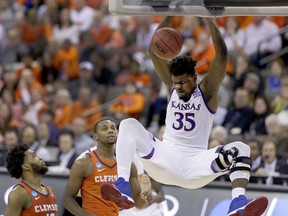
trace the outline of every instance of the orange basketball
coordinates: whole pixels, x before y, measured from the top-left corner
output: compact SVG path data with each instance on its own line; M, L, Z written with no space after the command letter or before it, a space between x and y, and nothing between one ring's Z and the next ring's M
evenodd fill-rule
M160 29L156 31L152 37L151 43L153 53L159 57L165 59L169 59L173 58L177 56L181 50L183 43L183 39L179 32L174 29L166 27Z

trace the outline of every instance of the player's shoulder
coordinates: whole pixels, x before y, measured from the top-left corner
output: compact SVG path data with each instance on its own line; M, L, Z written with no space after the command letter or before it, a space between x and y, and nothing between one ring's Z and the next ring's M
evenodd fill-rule
M18 201L27 199L31 199L30 198L28 191L22 186L18 184L11 190L11 192L9 194L9 199L17 200Z
M95 151L97 148L97 146L93 146L95 147L92 147L85 151L80 154L76 159L77 160L81 159L82 158L87 156L87 154L89 154L91 152Z

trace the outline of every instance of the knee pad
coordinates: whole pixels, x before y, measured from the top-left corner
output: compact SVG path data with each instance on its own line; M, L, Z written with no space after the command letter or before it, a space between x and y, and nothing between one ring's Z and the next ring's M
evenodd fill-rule
M218 157L215 160L216 163L218 167L222 170L224 170L230 167L233 163L238 154L239 151L238 150L236 147L232 147L226 151L223 147L219 153Z
M230 169L230 173L229 177L231 181L234 181L235 179L244 178L248 180L249 180L251 171L251 168L252 162L250 158L245 156L241 156L243 157L236 157Z

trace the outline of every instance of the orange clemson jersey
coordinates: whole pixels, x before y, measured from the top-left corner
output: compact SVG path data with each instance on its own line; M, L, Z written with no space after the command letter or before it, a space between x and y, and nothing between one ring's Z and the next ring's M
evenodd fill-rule
M118 216L119 210L116 204L110 201L107 201L102 198L100 191L102 184L106 182L113 182L117 180L117 166L116 159L111 161L106 160L94 151L87 153L91 158L93 165L93 174L88 177L84 179L82 185L81 189L82 203L82 208L89 212L97 215L98 216Z
M48 194L46 195L39 192L35 190L27 184L22 181L17 184L18 185L24 188L29 194L31 198L32 202L32 203L31 207L22 210L21 216L56 216L57 214L58 207L56 198L53 192L50 188L45 185L41 185L46 188L48 192Z

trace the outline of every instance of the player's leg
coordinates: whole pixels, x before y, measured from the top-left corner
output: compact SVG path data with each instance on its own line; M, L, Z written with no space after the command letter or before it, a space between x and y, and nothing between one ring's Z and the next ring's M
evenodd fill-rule
M101 193L103 198L114 202L121 208L130 208L134 206L132 197L131 188L129 182L131 166L132 161L136 151L139 156L148 159L153 156L154 152L153 142L156 141L152 134L145 129L137 120L131 118L123 120L120 124L116 147L116 154L117 164L118 178L114 186L110 184L104 184L101 188Z
M230 172L229 177L232 183L232 202L229 209L228 214L230 216L236 216L240 214L247 215L251 215L258 216L262 215L265 211L268 205L268 201L266 197L260 197L256 199L247 199L245 196L245 189L249 181L251 169L250 147L244 143L240 142L233 142L222 147L218 149L219 153L218 157L215 160L212 165L215 170L221 170L229 168Z

